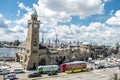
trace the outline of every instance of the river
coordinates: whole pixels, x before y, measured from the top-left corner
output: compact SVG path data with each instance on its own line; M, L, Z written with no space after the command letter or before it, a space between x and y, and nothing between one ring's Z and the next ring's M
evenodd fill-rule
M11 56L15 56L16 50L16 48L0 48L0 56L7 56L5 55Z

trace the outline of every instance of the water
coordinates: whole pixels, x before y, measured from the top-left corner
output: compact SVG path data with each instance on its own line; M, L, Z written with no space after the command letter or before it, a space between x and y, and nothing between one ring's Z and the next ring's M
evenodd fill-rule
M7 56L5 55L11 56L15 56L16 50L16 48L0 48L0 56Z

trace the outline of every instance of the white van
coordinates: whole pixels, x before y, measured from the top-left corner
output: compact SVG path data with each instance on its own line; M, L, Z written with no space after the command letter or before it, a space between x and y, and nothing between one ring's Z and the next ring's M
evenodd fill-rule
M95 67L96 69L105 68L105 61L99 61L95 62Z
M7 74L11 73L10 72L10 70L8 69L0 69L0 75Z

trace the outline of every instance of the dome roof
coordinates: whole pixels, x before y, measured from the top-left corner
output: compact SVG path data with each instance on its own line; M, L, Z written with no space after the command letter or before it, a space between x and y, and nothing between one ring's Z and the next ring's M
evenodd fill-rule
M49 49L49 51L48 49L49 53L53 54L57 54L59 52L55 49Z
M90 43L88 42L83 42L82 45L90 45Z
M104 46L104 44L100 43L99 42L98 46Z

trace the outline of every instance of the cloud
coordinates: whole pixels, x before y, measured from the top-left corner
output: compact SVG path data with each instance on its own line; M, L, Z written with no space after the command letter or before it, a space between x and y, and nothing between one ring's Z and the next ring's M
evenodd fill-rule
M17 25L22 25L27 26L27 23L30 18L30 13L25 13L22 18L18 19L14 21Z
M116 28L108 26L106 24L98 22L92 22L87 26L84 25L80 26L72 24L70 26L64 25L59 25L55 27L51 27L50 31L49 28L46 34L45 32L45 40L55 40L55 37L57 33L58 35L58 39L61 41L65 41L67 42L76 40L77 41L82 41L80 42L84 41L93 42L100 43L108 45L109 44L113 44L113 42L115 42L119 41L119 38L120 32L116 31L120 29L120 28Z
M110 18L106 21L107 24L115 26L120 26L120 10L117 10L119 11L115 11L117 12Z
M3 35L5 32L4 28L0 28L0 35Z
M87 0L88 1L80 0L66 0L62 1L58 0L54 1L55 0L48 1L50 0L39 0L37 4L33 4L33 7L35 7L37 11L39 17L38 17L41 21L41 23L49 26L55 26L59 23L57 22L71 22L72 18L72 16L78 16L82 19L88 17L92 15L99 14L103 14L104 12L104 6L105 2L106 2L108 1L98 0L91 0L93 1ZM25 13L21 19L17 20L16 21L17 24L22 24L26 25L27 21L30 17L31 12L32 12L31 8L30 8L26 6L21 2L22 3L18 3L18 7L20 7L20 9L23 9L27 11L27 13Z
M19 25L15 25L15 23L9 20L5 19L3 15L1 13L0 15L0 40L2 41L6 40L4 41L15 41L13 40L18 39L22 41L26 39L27 29Z
M7 25L11 23L11 21L10 20L4 19L3 15L1 13L0 16L0 28L7 28L9 26Z
M18 3L18 6L19 8L27 11L27 13L23 14L22 18L18 19L14 21L17 25L22 25L27 26L27 22L29 18L30 20L30 16L32 12L32 9L26 6L21 2L22 3ZM20 14L20 10L18 10L17 13L18 17Z
M103 14L104 12L104 6L105 2L106 2L108 1L96 0L66 0L62 1L58 0L39 0L38 5L54 12L65 12L69 15L75 16L79 16L81 19L88 17L92 15L99 14Z
M17 26L11 28L11 26L9 29L14 32L18 32L23 33L25 28L19 25L15 25Z
M109 14L109 15L113 16L114 10L111 10Z
M23 9L27 11L31 11L31 8L27 7L21 2L22 3L19 3L18 7L21 9Z
M17 16L21 15L20 14L20 10L17 10Z

